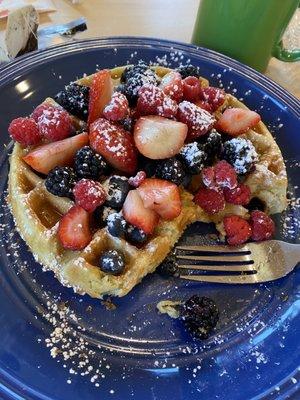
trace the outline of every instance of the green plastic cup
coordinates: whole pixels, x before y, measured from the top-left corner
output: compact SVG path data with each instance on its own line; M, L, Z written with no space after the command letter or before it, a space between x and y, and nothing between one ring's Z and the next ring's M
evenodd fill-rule
M284 32L295 11L299 5L299 0L201 0L192 37L192 43L201 46L215 50L238 60L248 65L261 72L264 72L271 57L274 56L280 60L289 62L300 60L300 49L289 51L283 48L281 39Z

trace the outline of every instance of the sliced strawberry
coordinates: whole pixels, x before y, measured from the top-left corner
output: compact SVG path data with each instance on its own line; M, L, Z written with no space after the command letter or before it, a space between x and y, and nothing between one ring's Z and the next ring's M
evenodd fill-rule
M191 140L204 135L212 128L215 122L215 118L208 112L192 103L187 101L184 101L179 104L177 116L179 121L186 124L188 127L188 139Z
M223 223L227 238L228 245L239 245L245 242L250 239L252 230L250 225L248 221L239 216L235 215L225 216Z
M158 214L154 211L148 208L145 208L142 198L137 190L130 190L123 205L122 212L124 217L127 222L143 230L147 234L152 234L159 220Z
M217 122L216 128L232 136L237 136L246 132L250 129L254 127L261 119L260 115L253 111L247 109L235 108L229 108L231 109L226 109Z
M206 102L211 106L213 112L214 111L216 110L224 103L226 95L224 90L219 88L213 87L205 87L200 89L200 93L199 94L201 99Z
M158 116L148 116L146 117L141 117L136 123L134 129L134 141L140 153L149 158L154 159L162 159L171 157L177 154L183 146L187 133L188 128L185 124L162 117Z
M137 190L139 193L144 203L145 207L155 211L165 220L171 220L177 217L181 212L182 206L181 202L179 189L176 184L165 180L159 179L145 179L142 183Z
M159 86L163 91L163 92L177 102L181 102L183 95L183 87L182 78L179 72L173 71L172 71L163 76L163 77Z
M59 141L43 145L36 148L23 157L23 160L35 170L41 173L46 174L52 169L57 166L67 166L72 164L74 159L75 153L81 148L89 143L89 137L87 133L81 133L81 134Z
M112 96L113 90L113 86L112 81L109 70L101 70L94 75L91 87L90 86L89 104L89 108L88 123L89 125L94 122L97 118L101 117L103 111L105 107L110 101Z
M59 223L58 234L59 239L62 245L65 249L76 250L81 250L87 246L91 242L92 236L89 225L89 213L79 206L73 206L62 218Z
M103 118L98 118L90 127L90 144L93 149L102 156L116 169L129 174L133 174L135 172L137 165L137 154L132 135L120 126L115 125Z

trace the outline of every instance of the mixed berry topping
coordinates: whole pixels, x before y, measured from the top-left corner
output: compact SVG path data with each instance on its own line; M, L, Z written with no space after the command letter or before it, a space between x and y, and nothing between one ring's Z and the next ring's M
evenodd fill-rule
M90 179L99 180L101 176L108 172L108 165L102 156L94 151L90 146L84 146L76 152L75 156L74 165L74 169L76 173L79 178L85 178Z
M158 178L166 180L174 183L177 185L181 185L183 181L186 174L183 164L178 159L174 158L168 158L170 159L163 160L158 164L156 169L155 172L155 176Z
M222 157L230 163L238 174L245 174L251 171L258 159L258 156L254 146L249 140L242 138L234 138L224 143Z
M88 117L89 98L90 90L89 86L79 85L75 83L71 83L65 87L65 89L60 92L54 97L56 102L62 106L66 110L71 114L81 119L82 120L87 121Z
M66 197L73 198L73 189L77 179L75 173L73 169L69 167L56 167L50 171L45 181L45 185L47 190L54 195L62 197Z
M217 306L213 300L207 297L201 297L198 295L194 295L186 301L185 301L180 310L180 317L188 331L197 338L202 339L207 339L217 324L219 319L219 311Z
M108 274L115 275L121 275L125 268L125 262L124 257L121 253L116 250L109 250L102 253L99 260L99 268L104 272Z

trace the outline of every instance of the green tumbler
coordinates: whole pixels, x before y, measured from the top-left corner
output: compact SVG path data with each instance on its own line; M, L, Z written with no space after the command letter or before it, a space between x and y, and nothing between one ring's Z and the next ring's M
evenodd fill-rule
M300 49L289 51L283 48L281 39L284 32L295 11L299 5L299 0L200 0L200 4L194 29L191 43L215 50L238 60L248 65L261 72L264 72L271 57L274 56L280 60L285 61L296 61L300 60Z

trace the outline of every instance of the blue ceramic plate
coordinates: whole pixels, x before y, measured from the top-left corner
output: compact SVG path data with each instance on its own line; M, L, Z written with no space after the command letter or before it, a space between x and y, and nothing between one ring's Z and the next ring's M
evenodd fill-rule
M86 296L82 297L63 287L55 280L52 273L42 271L16 232L5 200L8 168L8 157L12 147L7 134L8 123L15 117L28 114L47 96L52 96L70 81L101 68L109 68L138 60L166 62L173 66L188 62L200 66L202 75L210 80L213 85L222 85L228 91L243 99L250 108L258 111L277 139L287 164L289 181L289 195L294 205L283 215L276 218L278 237L296 243L300 233L299 201L295 207L299 183L300 147L300 105L298 101L273 82L240 63L212 51L184 44L143 38L109 38L71 43L24 57L0 68L0 125L2 150L1 155L1 193L0 228L1 232L0 309L0 397L6 399L51 399L55 400L112 399L172 400L217 399L243 400L256 399L300 399L299 347L299 271L295 271L285 278L265 285L242 286L193 283L173 279L165 280L155 274L150 275L126 297L112 300L117 308L109 310L100 302ZM194 342L185 333L178 322L156 312L156 303L163 299L184 299L195 293L210 296L216 300L221 312L220 322L214 335L205 342ZM188 230L182 242L198 241L212 229L199 223Z

